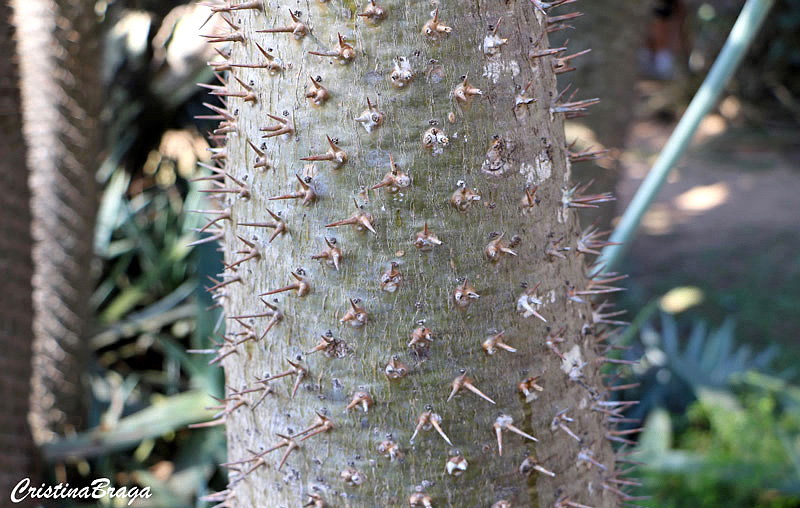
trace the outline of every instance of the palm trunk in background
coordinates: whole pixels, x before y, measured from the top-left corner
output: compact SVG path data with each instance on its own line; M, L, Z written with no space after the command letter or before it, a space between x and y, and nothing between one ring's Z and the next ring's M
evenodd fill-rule
M0 54L4 55L0 62L0 173L0 286L0 390L3 399L0 405L0 507L20 506L11 503L9 493L20 480L33 475L35 466L34 446L27 420L30 390L32 327L31 277L32 273L31 251L32 243L30 231L31 219L27 169L25 158L25 145L22 133L22 118L18 85L13 28L7 13L0 17Z
M16 0L14 4L18 34L25 132L29 147L28 159L31 170L34 252L33 300L34 304L33 391L31 402L31 424L36 442L42 442L83 426L85 422L84 390L81 381L81 372L85 365L86 349L85 336L89 319L89 298L92 288L91 266L94 224L98 198L94 174L97 167L99 146L100 64L99 28L94 10L95 2L87 0Z
M563 121L594 102L559 95L546 31L558 23L542 1L487 2L399 0L354 3L334 1L286 5L273 1L214 5L228 22L220 32L205 26L202 32L228 57L212 64L228 78L213 91L211 116L222 121L213 138L225 146L213 151L221 167L207 189L220 208L207 211L209 238L221 237L227 266L211 290L223 306L228 328L215 357L225 369L228 391L217 422L227 425L230 483L228 490L209 497L231 507L335 506L490 507L613 507L622 501L607 415L619 416L601 376L606 351L600 313L587 302L592 294L614 292L613 283L585 277L586 247L600 241L582 236L573 208L611 200L572 183Z

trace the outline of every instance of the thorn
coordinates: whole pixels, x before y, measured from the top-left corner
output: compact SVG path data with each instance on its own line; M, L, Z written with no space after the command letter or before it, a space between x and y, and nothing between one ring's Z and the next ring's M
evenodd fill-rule
M286 436L280 434L276 434L287 442L286 447L287 448L282 457L277 469L280 471L287 460L289 456L295 449L299 448L299 445L292 439Z
M544 474L551 477L555 477L555 473L541 466L537 459L533 456L528 456L523 462L520 466L519 470L521 474L525 476L529 476L534 471Z
M536 294L536 291L540 285L540 281L534 287L526 289L517 300L517 311L521 313L524 318L529 318L532 316L537 318L546 323L548 321L538 312L537 308L545 304Z
M525 187L525 194L521 201L520 207L525 211L529 211L531 210L540 203L540 199L536 198L536 193L538 189L538 185L536 185L531 188Z
M262 138L268 138L286 135L290 135L294 133L294 127L290 123L289 119L276 116L268 113L267 116L279 123L261 128L260 131L268 133L262 136Z
M347 160L347 154L328 136L326 136L329 145L329 149L325 154L319 155L314 155L301 158L304 161L330 161L335 162L337 168L344 164Z
M461 308L466 308L472 301L480 298L480 297L475 288L471 286L465 277L464 283L456 287L453 292L453 298L456 305Z
M409 506L413 508L414 507L433 508L431 496L423 492L416 492L410 496L409 501Z
M378 235L373 226L374 220L373 216L359 208L359 211L354 214L349 218L344 220L333 222L324 226L327 228L332 227L336 227L344 225L354 225L358 231L363 231L368 230L374 234Z
M401 272L397 268L397 262L391 262L389 268L381 274L380 281L381 289L389 293L394 293L402 285L403 277Z
M340 320L341 323L349 323L351 327L358 328L362 327L368 320L368 314L364 307L359 306L354 299L350 299L351 307Z
M453 90L452 94L457 103L464 105L469 105L474 97L482 95L482 91L469 83L467 75L465 76L462 82Z
M483 53L488 56L493 56L499 53L504 45L508 44L508 39L499 37L497 33L503 18L501 16L494 25L490 35L484 36L483 47Z
M472 206L473 202L480 201L480 195L464 186L460 186L451 196L450 201L451 206L462 212L466 212Z
M384 8L376 4L374 0L370 0L370 4L360 13L356 14L360 17L366 18L370 22L374 24L379 24L386 16L386 12Z
M577 115L577 113L581 113L587 110L590 106L598 104L601 100L598 98L593 98L579 101L560 103L555 104L550 108L551 114L560 113L566 113L566 118L573 118L581 115Z
M263 63L253 64L239 64L233 63L229 64L229 67L242 68L262 68L267 69L270 74L274 75L282 71L283 67L279 61L276 61L275 57L266 52L258 43L254 43L267 61Z
M415 74L407 58L399 56L394 59L394 66L389 79L396 88L401 89L407 86L413 81Z
M225 16L221 14L221 18L233 29L230 32L222 34L210 34L206 35L202 34L200 36L206 39L210 43L240 42L241 43L245 42L246 40L238 26Z
M430 251L436 246L442 245L442 242L433 234L429 231L427 223L426 221L424 224L423 230L417 233L414 242L415 247L421 251L425 252Z
M330 97L329 91L313 78L313 76L309 75L310 80L314 88L305 93L305 97L311 100L312 103L317 106L322 106Z
M271 168L271 164L267 160L264 152L257 147L247 138L247 142L252 149L256 152L256 158L254 162L254 169L262 169L266 170Z
M323 498L318 494L314 493L315 494L309 494L307 501L303 506L303 508L309 508L307 507L318 508L327 508L327 505Z
M199 428L206 428L215 426L220 425L224 425L226 422L224 417L216 419L209 421L200 423L196 423L188 425L188 428L192 429Z
M388 459L393 462L398 459L402 460L404 455L398 444L390 439L382 441L377 448L378 452Z
M390 156L390 163L391 171L385 174L382 181L372 186L370 190L375 190L379 188L385 188L388 193L394 194L403 189L408 188L411 184L411 179L409 175L399 170L394 162L391 153Z
M571 163L583 162L584 161L597 160L602 158L608 154L609 150L605 149L596 151L591 151L592 146L583 151L579 152L575 152L569 151L568 155Z
M527 402L531 402L539 397L537 392L543 392L544 388L537 383L542 376L535 376L533 377L529 377L520 382L518 386L519 390L525 397Z
M317 418L314 424L292 436L292 439L303 436L300 440L301 442L314 436L334 429L335 427L331 420L318 412L316 412Z
M557 347L555 344L558 343L563 343L565 339L561 336L566 330L566 328L562 328L557 331L553 333L548 334L546 342L546 346L553 352L563 361L567 361L566 357L563 354Z
M210 9L211 13L207 19L200 25L199 29L202 29L212 18L216 13L229 13L233 11L250 9L255 10L262 10L262 5L260 0L250 0L237 5L231 5L230 0L229 0L223 5L217 5L211 2L202 2L201 5Z
M606 301L592 309L592 324L604 324L614 326L624 326L630 323L625 321L610 319L611 318L625 314L627 310L621 310L614 312L603 313L602 311L609 306L613 307L612 303Z
M368 412L370 407L373 405L374 401L370 394L364 391L358 391L353 394L350 403L346 407L346 412L351 409L359 407L366 413Z
M334 338L330 332L325 335L321 335L321 338L317 345L307 352L305 353L308 355L318 352L324 352L325 355L329 357L340 357L340 352L346 350L346 345L342 340Z
M384 369L384 373L390 381L396 381L406 376L408 372L406 365L399 361L399 359L395 354L387 364Z
M249 248L245 250L236 251L239 254L245 254L245 257L240 259L229 265L229 268L233 268L251 259L260 259L261 255L255 244L248 241L241 236L237 235L238 239L246 244Z
M529 95L533 84L530 80L526 85L522 92L515 97L515 110L520 107L524 105L528 105L536 102L537 99Z
M452 383L452 390L447 400L450 401L461 388L465 388L487 401L492 404L496 404L496 402L487 396L473 385L472 380L463 373L460 376L456 377Z
M302 205L307 206L315 201L316 197L315 193L309 184L301 178L299 174L295 174L301 188L296 192L274 197L268 198L268 200L302 199Z
M428 350L434 338L432 332L428 327L421 326L412 331L411 339L407 345L410 349L412 349L419 357Z
M422 32L428 39L434 42L438 41L442 38L447 37L452 32L452 28L440 22L438 17L439 9L437 7L432 18L424 24Z
M574 422L574 419L566 416L566 411L569 409L565 409L556 414L556 415L551 422L551 431L554 431L560 429L566 433L571 437L580 443L584 441L575 434L572 430L568 428L566 424Z
M384 120L384 114L378 110L377 105L373 105L367 97L367 109L363 110L359 116L355 118L355 121L361 123L367 132L370 133L381 126Z
M365 478L363 474L359 471L351 467L340 472L340 478L346 483L350 485L357 486L362 484Z
M451 441L443 431L441 427L442 419L440 415L432 412L432 409L427 409L416 419L416 428L410 440L410 444L414 445L414 440L420 430L428 431L434 428L437 432L445 441L448 445L453 446Z
M579 453L577 457L577 463L586 462L599 468L604 471L606 471L607 467L601 463L597 462L594 458L593 452L587 447L583 447Z
M564 240L563 236L559 238L554 240L550 240L545 250L545 254L551 262L554 258L567 259L565 254L562 252L567 252L571 249L568 247L559 247L559 244Z
M298 297L304 297L309 293L311 288L308 280L295 272L291 272L292 277L296 278L296 282L278 289L259 294L258 296L268 296L270 295L293 290L296 291Z
M291 33L296 40L300 40L307 35L308 31L306 25L301 22L289 8L289 13L292 20L292 23L284 27L279 27L262 30L257 30L258 33Z
M302 381L308 374L308 370L300 364L287 359L286 361L290 364L290 368L284 372L258 380L258 382L265 385L271 381L280 378L288 376L297 376L291 393L291 397L293 399Z
M328 247L328 248L318 253L311 256L311 259L317 260L318 259L324 259L335 268L337 272L339 269L340 263L343 257L342 251L336 246L336 239L329 240L326 236L325 241Z
M340 64L346 64L350 62L355 58L356 54L353 46L345 42L340 33L337 33L338 41L337 49L330 51L309 51L308 53L312 55L327 57L332 57L339 61Z
M229 279L218 282L213 286L206 288L206 291L210 293L228 285L234 283L242 281L240 277L237 275ZM212 278L212 282L215 282Z
M499 454L501 457L503 452L502 445L502 433L505 429L535 442L539 441L536 438L524 432L513 425L513 420L511 416L502 413L496 420L493 427L497 439Z
M502 339L505 332L502 331L494 335L489 336L482 344L483 348L488 355L494 355L497 351L497 349L501 349L507 351L511 353L516 353L517 350L505 343Z
M260 227L274 229L275 230L269 239L270 244L279 234L285 234L287 230L287 227L281 218L270 210L266 208L264 208L274 220L273 222L256 222L238 223L239 226Z
M568 497L563 497L556 501L554 508L563 508L567 507L578 508L593 508L593 507L571 501Z
M491 241L487 245L484 250L484 254L487 260L492 263L496 263L499 262L503 255L517 256L517 253L506 246L502 241L505 233L501 233L498 237Z

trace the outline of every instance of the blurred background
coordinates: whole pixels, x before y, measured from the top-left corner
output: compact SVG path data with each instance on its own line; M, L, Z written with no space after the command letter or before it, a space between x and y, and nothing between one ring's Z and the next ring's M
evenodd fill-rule
M704 119L692 143L646 216L620 270L631 275L617 305L626 312L607 319L626 323L620 359L641 361L620 374L638 386L617 393L621 399L639 401L626 416L642 419L645 430L625 445L641 465L643 507L800 507L800 341L800 53L800 1L778 0L756 41L717 106ZM212 285L221 265L215 243L197 243L206 220L191 210L204 208L195 179L216 152L206 139L215 122L201 119L208 94L196 84L216 82L208 62L219 58L196 32L210 14L207 8L172 0L113 0L96 2L94 15L102 25L102 160L96 175L102 193L94 232L88 358L82 377L91 389L84 412L62 437L45 440L40 471L50 481L80 485L103 476L120 485L150 485L154 496L135 505L181 507L215 504L197 499L225 487L225 436L221 427L187 428L214 415L209 394L224 394L222 371L204 357L186 351L208 349L220 330L220 315L203 288ZM576 69L559 75L559 87L571 86L603 100L590 116L569 122L566 135L576 151L606 151L602 158L576 165L576 181L595 180L595 191L615 190L618 200L610 207L581 217L587 226L611 228L651 166L721 48L744 2L737 0L623 0L612 2L582 0L584 15L550 36L553 47L569 43L568 55L590 47L593 51L568 62Z

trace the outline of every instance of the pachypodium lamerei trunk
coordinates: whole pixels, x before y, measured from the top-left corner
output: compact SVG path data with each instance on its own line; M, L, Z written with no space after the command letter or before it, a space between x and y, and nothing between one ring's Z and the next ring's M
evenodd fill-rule
M30 420L35 440L40 443L81 428L86 420L86 391L81 381L88 351L85 339L91 312L89 300L92 290L91 264L95 216L98 202L94 175L99 160L100 128L98 113L101 98L99 29L92 0L14 0L14 13L19 39L20 68L25 132L29 147L28 156L32 197L34 252L33 300L34 304L33 383Z
M434 3L406 0L341 4L335 1L291 5L260 1L213 5L217 27L206 26L203 34L220 47L221 59L211 64L226 75L211 93L225 99L209 116L220 120L210 194L221 205L208 213L207 239L223 241L226 267L211 290L224 308L228 327L213 360L224 367L229 390L215 422L227 425L230 488L211 497L227 506L470 507L618 506L622 496L606 419L620 408L607 401L600 368L607 359L595 326L608 319L587 302L592 295L614 291L613 276L586 278L584 256L604 243L594 235L581 235L573 210L613 199L570 182L570 165L562 118L581 112L597 100L580 101L556 92L553 54L546 44L552 6L536 1Z
M0 195L0 276L2 287L0 294L0 366L0 392L4 395L0 407L0 507L19 506L12 503L10 495L15 485L22 479L33 475L35 467L34 446L27 420L30 386L32 318L31 283L32 264L31 259L32 241L30 231L31 216L25 157L25 145L21 129L22 119L15 53L14 31L7 12L0 16L0 54L6 55L0 61L0 154L0 185L4 191Z

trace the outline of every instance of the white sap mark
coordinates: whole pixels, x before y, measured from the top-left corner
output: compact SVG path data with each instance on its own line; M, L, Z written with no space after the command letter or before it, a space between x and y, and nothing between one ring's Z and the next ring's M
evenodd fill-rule
M584 365L582 358L580 349L578 345L574 345L568 352L564 354L564 361L562 359L561 370L567 374L571 380L578 380L582 375L581 371Z
M555 290L551 290L549 294L550 299L551 303L555 303L556 301L556 292Z
M581 409L585 409L587 406L588 408L588 402L587 398L582 398L579 404L578 408Z
M571 180L571 163L568 156L567 156L566 161L566 170L564 176L564 181L566 182L570 182Z
M492 83L496 84L504 73L510 73L512 77L518 76L520 72L519 64L514 60L508 61L490 60L484 67L483 76L489 79Z
M503 45L507 43L508 39L504 39L499 37L495 34L489 34L484 38L482 47L484 54L490 57L497 55L500 51Z
M550 160L546 151L542 151L537 156L535 160L535 167L527 163L522 163L520 167L520 172L525 178L527 184L534 184L538 185L550 178L552 174L552 161Z

